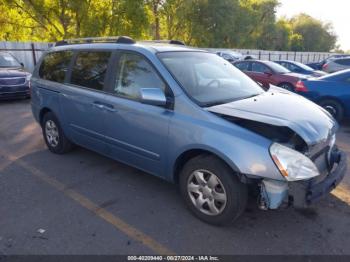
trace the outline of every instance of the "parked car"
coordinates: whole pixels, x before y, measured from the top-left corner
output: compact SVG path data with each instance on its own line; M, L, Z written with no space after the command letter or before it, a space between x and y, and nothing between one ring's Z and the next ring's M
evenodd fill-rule
M216 54L221 57L230 62L230 63L234 63L235 61L242 60L253 60L257 58L253 55L248 55L250 54L244 55L238 52L227 50L224 51L217 51Z
M262 84L264 88L269 88L270 84L278 86L283 88L289 91L294 91L296 85L299 80L308 78L309 76L304 75L290 72L289 70L282 66L276 63L270 61L255 60L251 61L238 61L233 64L249 76L254 80Z
M313 101L321 106L325 109L335 118L340 121L345 117L350 117L350 70L346 70L335 73L316 79L312 79L305 81L300 81L297 85L296 92L301 95Z
M274 61L274 62L279 64L286 68L287 69L292 72L306 75L310 75L316 77L318 77L326 75L327 73L323 72L325 71L316 70L302 63L294 61L286 60L280 60L278 61Z
M319 62L315 62L306 64L308 66L316 70L322 70L323 65L332 60L340 58L350 57L350 55L344 54L342 55L334 55L330 56L327 58Z
M244 57L241 53L233 51L227 50L223 51L217 51L216 54L221 57L230 62L231 63L233 63L235 61L244 59Z
M126 36L113 39L87 39L64 41L41 58L33 73L32 82L32 107L33 115L42 128L43 136L47 146L53 153L61 154L69 152L74 143L177 184L184 200L194 215L206 222L217 225L232 222L244 211L247 201L248 187L257 192L259 207L263 209L276 209L288 203L297 207L305 207L327 194L340 182L345 174L347 161L344 153L338 150L335 145L336 122L328 113L310 101L290 92L274 87L267 91L231 64L212 53L179 45L137 43Z
M340 58L328 61L328 62L323 65L322 70L326 72L331 73L347 69L350 69L350 57L348 58Z
M31 75L30 73L24 70L24 66L13 56L9 53L5 52L0 52L0 99L26 98L30 97L30 90L29 82Z

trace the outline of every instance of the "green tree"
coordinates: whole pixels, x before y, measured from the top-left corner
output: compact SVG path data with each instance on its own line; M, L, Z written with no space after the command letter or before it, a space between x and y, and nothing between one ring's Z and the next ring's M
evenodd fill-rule
M332 29L331 24L326 23L322 23L322 22L308 15L304 14L300 14L292 18L290 22L292 26L293 32L302 36L302 49L306 51L311 51L326 52L332 50L335 46L337 38Z

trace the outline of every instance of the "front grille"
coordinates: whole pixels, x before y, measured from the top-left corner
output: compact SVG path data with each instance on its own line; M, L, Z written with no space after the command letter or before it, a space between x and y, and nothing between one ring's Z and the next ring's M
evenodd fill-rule
M0 86L13 86L24 85L26 80L26 78L24 77L16 77L12 78L0 78Z

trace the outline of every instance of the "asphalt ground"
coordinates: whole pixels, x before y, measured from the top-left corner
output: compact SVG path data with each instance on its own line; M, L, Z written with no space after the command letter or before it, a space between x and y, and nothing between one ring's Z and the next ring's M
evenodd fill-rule
M295 210L291 208L274 211L260 211L254 201L250 201L246 211L235 223L227 227L215 227L204 223L192 216L183 203L175 186L140 171L79 147L67 155L56 155L49 152L44 144L39 126L32 117L29 100L8 102L0 102L0 255L23 254L163 254L293 254L313 255L336 254L350 254L350 171L336 190L311 208L303 211ZM350 123L343 123L338 134L338 146L348 154L350 163Z

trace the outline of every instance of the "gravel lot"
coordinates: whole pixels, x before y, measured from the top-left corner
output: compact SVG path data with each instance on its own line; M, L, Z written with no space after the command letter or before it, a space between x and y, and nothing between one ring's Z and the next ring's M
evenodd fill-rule
M187 254L350 254L350 176L349 171L342 184L327 197L311 208L305 211L297 211L292 208L267 212L258 210L253 200L245 212L232 226L223 228L210 226L193 217L186 209L175 186L137 170L94 153L80 148L66 155L54 155L47 150L42 139L41 130L33 118L28 100L8 102L0 102L0 254L149 254L164 253ZM338 145L347 152L350 166L350 123L343 123L338 135Z

